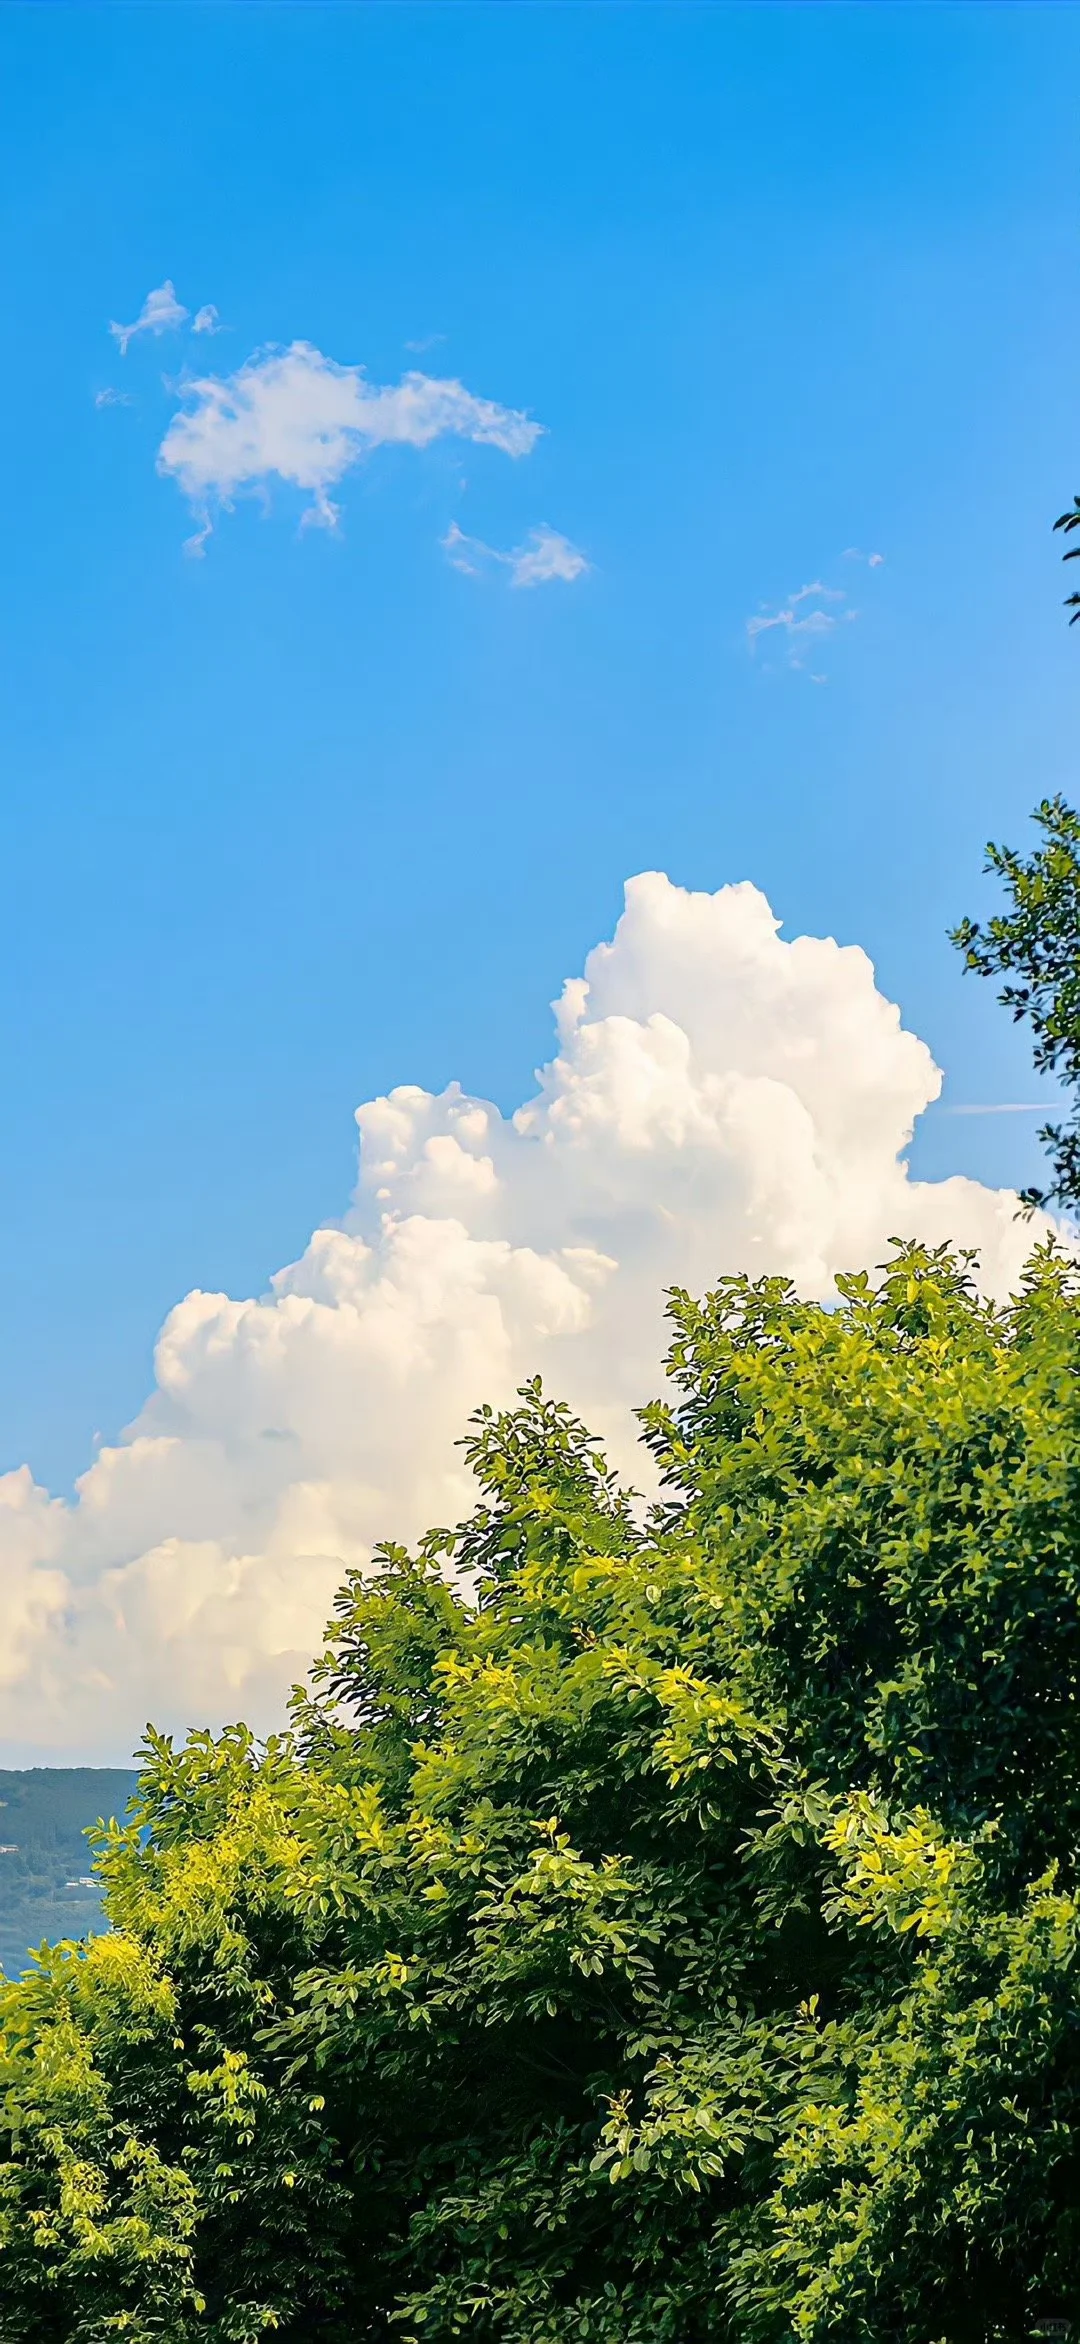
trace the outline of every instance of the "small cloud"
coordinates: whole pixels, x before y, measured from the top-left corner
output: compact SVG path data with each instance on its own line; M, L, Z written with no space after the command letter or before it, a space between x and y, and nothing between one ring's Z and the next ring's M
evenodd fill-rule
M815 685L827 682L827 676L809 666L809 653L814 642L832 635L838 625L856 622L860 612L849 603L846 590L832 587L817 576L790 593L781 606L765 605L746 621L746 635L752 651L764 634L775 633L782 652L783 664L806 675ZM845 559L868 561L871 566L879 566L884 556L863 556L856 547L845 548Z
M427 335L406 341L404 347L412 354L418 355L423 354L444 342L447 338L444 332L434 332Z
M199 552L209 535L215 510L228 509L237 493L265 493L275 477L311 496L304 524L336 527L340 511L328 491L377 447L394 445L424 449L440 438L455 437L498 449L514 459L529 454L544 428L523 413L472 393L457 379L436 379L414 369L395 385L371 384L361 366L338 364L309 343L297 341L287 348L269 347L257 352L231 376L200 378L181 386L182 405L171 421L157 454L158 471L174 479L191 504L199 528L188 550Z
M829 588L820 581L816 580L805 585L789 597L792 606L796 606L808 598L816 598L827 601L842 601L846 598L843 590Z
M95 394L94 405L99 409L117 406L133 406L135 402L132 396L109 385Z
M507 558L511 565L510 585L515 588L527 588L555 580L569 583L586 573L590 566L585 556L563 535L542 524L530 531L524 544L516 549Z
M508 551L501 551L465 534L455 522L440 542L451 564L465 575L480 578L492 564L508 570L510 588L530 588L552 581L572 582L589 570L590 564L582 552L565 536L546 525L539 525L531 530L522 544Z
M785 606L770 612L766 610L749 618L746 623L746 633L752 645L760 635L773 630L782 630L789 641L800 637L825 635L832 632L837 624L837 614L819 608L808 611L804 616L797 616L797 607L814 588L805 588L791 596ZM853 612L842 614L846 617L857 615Z
M864 563L871 568L876 568L884 565L885 557L879 552L872 552L866 555L858 547L849 547L844 550L843 558Z
M1048 1113L1047 1103L1006 1103L981 1104L943 1104L939 1111L944 1114L963 1116L979 1116Z
M166 280L163 285L148 293L138 318L130 326L110 322L109 330L118 343L121 356L125 356L132 339L146 332L156 336L177 329L188 318L189 312L178 300L171 280Z
M496 559L491 549L478 540L466 536L456 522L452 522L447 532L440 542L450 564L464 575L476 577L482 574L482 560L473 558Z
M192 321L192 333L199 335L213 335L220 331L219 311L214 303L208 303L199 308Z

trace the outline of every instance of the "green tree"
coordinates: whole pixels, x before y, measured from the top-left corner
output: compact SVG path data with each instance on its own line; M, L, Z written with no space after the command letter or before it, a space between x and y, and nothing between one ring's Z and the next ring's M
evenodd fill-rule
M1022 1199L1029 1209L1056 1201L1069 1212L1080 1212L1080 817L1059 795L1040 804L1034 815L1043 841L1027 859L1008 848L988 844L986 868L1004 883L1008 908L981 925L966 918L951 935L970 970L982 975L1006 978L997 998L1018 1021L1026 1021L1032 1030L1036 1070L1056 1075L1072 1095L1072 1110L1067 1123L1048 1123L1038 1134L1050 1156L1052 1179L1046 1191L1031 1186Z
M907 1246L880 1279L845 1278L836 1309L802 1303L783 1281L727 1279L703 1302L672 1298L671 1398L643 1413L660 1494L647 1508L618 1486L583 1428L533 1386L511 1414L476 1419L470 1447L481 1499L468 1522L345 1582L314 1689L296 1697L290 1732L259 1748L245 1731L150 1743L131 1825L102 1832L98 1855L116 1935L56 1950L1 1996L0 2333L20 2344L393 2338L412 2344L683 2344L1021 2338L1038 2318L1078 2309L1080 1673L1080 1300L1074 1266L1044 1246L1007 1308L979 1300L966 1262Z
M1032 1185L1022 1196L1028 1211L1057 1201L1069 1213L1080 1211L1080 816L1058 795L1043 800L1033 815L1043 841L1027 859L990 841L985 868L1004 883L1008 908L983 925L965 918L951 935L971 972L1006 979L997 997L1017 1021L1027 1021L1033 1034L1035 1069L1058 1076L1073 1098L1069 1122L1044 1126L1038 1136L1049 1153L1053 1178L1046 1191ZM1068 536L1080 526L1079 495L1053 525ZM1080 616L1080 590L1065 598L1074 624ZM1080 558L1079 544L1066 549L1064 561Z

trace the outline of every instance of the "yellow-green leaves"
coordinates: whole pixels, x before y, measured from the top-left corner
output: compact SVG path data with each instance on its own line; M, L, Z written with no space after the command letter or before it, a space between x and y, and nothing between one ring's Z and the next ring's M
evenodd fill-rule
M152 1736L134 1821L101 1842L114 1935L56 1953L0 2003L0 2328L25 2344L245 2344L399 2337L409 2344L831 2344L1015 2339L1080 2292L1074 2139L1080 2134L1075 1867L1080 1835L1080 1359L1074 1271L1052 1248L1037 1256L1012 1307L981 1304L965 1261L907 1246L881 1276L842 1279L835 1308L800 1303L783 1281L729 1279L701 1303L674 1297L673 1404L644 1414L665 1487L651 1512L617 1486L587 1433L533 1385L509 1415L482 1414L469 1447L481 1494L470 1520L346 1578L314 1686L295 1700L292 1731L260 1749L243 1727L178 1748Z
M913 1930L918 1938L935 1938L962 1920L965 1896L979 1872L978 1856L970 1843L946 1839L930 1814L923 1808L893 1826L874 1799L858 1792L845 1801L823 1834L823 1845L840 1860L841 1884L824 1908L829 1918L851 1917L859 1927L883 1926L901 1936Z

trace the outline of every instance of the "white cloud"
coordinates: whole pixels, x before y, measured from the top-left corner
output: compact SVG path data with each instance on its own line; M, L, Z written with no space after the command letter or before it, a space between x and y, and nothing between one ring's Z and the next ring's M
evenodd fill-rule
M96 394L94 402L95 406L100 409L116 406L132 406L134 402L132 396L111 386L107 386Z
M789 598L790 603L796 607L806 600L811 599L827 602L843 602L846 598L844 590L829 587L820 580L814 580L804 585L793 593Z
M464 575L480 576L487 561L498 558L483 541L466 535L456 522L452 522L447 532L440 542L450 564Z
M782 629L789 635L821 635L832 631L837 623L835 615L819 609L800 617L796 617L796 606L803 599L806 590L793 596L790 604L771 613L753 615L747 621L747 635L751 641L771 629Z
M750 650L754 650L761 637L776 630L783 653L783 663L791 669L805 673L814 684L822 684L828 681L826 674L812 667L811 660L815 644L833 635L839 625L857 621L860 612L849 604L845 589L831 587L818 577L789 594L781 606L766 605L746 620L746 634ZM848 548L847 555L856 558L856 549ZM847 604L841 611L827 606ZM878 563L882 557L874 556L871 563Z
M220 330L218 309L215 304L209 303L200 307L192 320L192 333L199 335L214 335Z
M177 299L172 281L167 279L162 285L148 293L136 322L126 326L112 321L109 330L118 343L121 356L125 356L131 341L139 335L146 334L157 336L176 329L188 318L189 312Z
M660 1388L663 1289L675 1281L700 1290L726 1269L788 1272L807 1296L826 1296L837 1268L881 1262L893 1233L977 1246L992 1290L1015 1281L1034 1231L1015 1217L1016 1197L962 1178L919 1183L900 1159L916 1120L942 1083L925 1044L903 1029L862 951L809 937L783 942L764 896L748 884L692 895L654 872L632 880L613 943L600 945L558 1002L558 1053L513 1117L453 1086L438 1097L408 1085L360 1108L361 1179L343 1226L323 1229L258 1300L195 1291L174 1308L157 1341L155 1390L130 1433L96 1455L70 1506L53 1500L23 1471L0 1478L0 1732L8 1756L124 1759L148 1716L170 1729L242 1715L267 1728L316 1645L344 1564L367 1556L375 1540L459 1518L470 1497L457 1440L474 1405L505 1400L535 1370L603 1433L619 1466L643 1476L629 1411Z
M572 582L589 571L590 565L586 557L567 537L543 524L532 529L522 544L506 552L493 548L481 540L466 534L453 522L441 542L452 565L466 575L481 576L492 565L509 570L509 583L512 588L529 588L552 581Z
M978 1116L1039 1113L1044 1115L1051 1111L1045 1103L996 1102L984 1104L944 1104L940 1110L943 1114L965 1116Z
M200 521L195 547L209 534L215 509L229 506L238 492L266 487L274 476L310 494L307 520L333 528L339 515L328 491L373 448L394 444L423 448L447 434L495 447L513 458L529 454L543 428L524 414L473 394L455 379L440 380L412 370L393 387L370 384L361 366L340 365L310 344L299 340L285 349L269 348L255 354L230 377L202 377L184 386L182 407L168 427L158 455L158 470L176 480Z
M827 675L811 665L815 646L836 633L837 627L858 621L859 611L851 606L847 592L816 577L787 595L782 605L763 604L746 622L746 637L752 652L762 637L774 632L781 650L782 664L806 675L815 685L827 682ZM884 556L879 553L864 554L856 547L847 547L842 558L863 563L872 570L884 565Z
M800 612L800 605L822 590L812 585L801 588L790 597L784 606L752 615L746 622L746 634L752 652L761 637L776 629L784 648L784 662L789 668L806 673L814 684L824 684L828 679L824 672L811 667L810 654L814 644L829 636L835 631L838 621L835 613L819 607ZM851 621L858 615L853 609L842 614ZM830 600L844 599L834 591Z
M511 556L511 587L524 588L555 580L572 582L588 570L589 565L584 555L564 535L544 525L531 530L523 545L515 549Z

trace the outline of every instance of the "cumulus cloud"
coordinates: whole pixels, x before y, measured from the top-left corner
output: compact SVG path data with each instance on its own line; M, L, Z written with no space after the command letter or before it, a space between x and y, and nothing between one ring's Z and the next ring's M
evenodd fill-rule
M156 336L178 329L188 318L189 312L178 300L171 280L166 280L162 285L148 293L138 317L132 324L126 326L113 321L108 329L118 343L120 355L125 356L132 340L143 334Z
M220 330L218 309L215 304L209 303L200 307L192 320L192 332L197 335L214 335Z
M828 1296L836 1269L881 1262L893 1233L978 1247L989 1288L1009 1289L1037 1232L1015 1218L1016 1197L963 1178L917 1182L901 1158L917 1119L942 1083L926 1045L904 1029L862 950L807 936L783 942L765 897L749 884L690 894L654 872L631 880L613 942L598 945L557 1003L557 1051L527 1102L509 1117L454 1085L438 1096L408 1085L359 1108L360 1179L352 1207L254 1300L194 1291L173 1309L157 1342L155 1388L134 1427L89 1466L70 1505L51 1498L24 1469L0 1479L0 1733L8 1756L123 1760L149 1716L170 1729L242 1715L264 1729L280 1718L285 1690L312 1656L344 1565L367 1558L375 1541L459 1518L471 1494L456 1442L474 1405L503 1402L536 1370L602 1433L617 1464L641 1484L647 1466L634 1438L630 1411L660 1388L663 1289L676 1281L701 1290L723 1270L787 1272L806 1296Z
M464 533L456 523L452 523L441 543L452 565L466 575L478 577L493 568L506 568L511 588L530 588L552 581L572 582L587 572L590 566L584 554L564 535L543 524L532 529L520 546L504 552Z
M394 444L422 449L445 435L495 447L514 458L529 454L543 427L522 413L471 393L461 382L409 371L396 386L369 383L362 366L338 364L308 342L295 341L287 348L263 348L230 376L197 378L183 388L183 404L168 427L158 454L158 471L177 480L200 524L191 549L201 549L217 508L228 508L240 491L266 489L273 477L305 491L311 499L305 518L313 524L335 527L340 511L328 492L375 447Z

